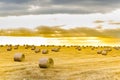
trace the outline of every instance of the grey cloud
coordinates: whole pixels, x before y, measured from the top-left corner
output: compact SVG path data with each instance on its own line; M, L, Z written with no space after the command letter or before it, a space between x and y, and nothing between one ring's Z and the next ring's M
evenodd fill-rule
M120 7L120 0L0 0L0 16L16 15L20 15L37 14L48 14L63 13L74 14L91 13L95 13L100 12L98 13L103 13L117 9ZM30 6L33 6L31 5L40 7L39 9L35 10L29 11Z
M0 2L4 3L15 4L27 3L33 1L31 0L0 0Z

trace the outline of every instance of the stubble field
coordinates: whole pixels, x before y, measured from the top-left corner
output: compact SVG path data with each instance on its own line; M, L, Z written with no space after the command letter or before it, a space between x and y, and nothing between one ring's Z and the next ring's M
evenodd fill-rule
M11 51L7 51L7 46L2 46L4 47L0 47L0 80L120 80L120 49L116 49L112 47L110 47L111 51L108 52L107 55L97 54L97 51L107 49L104 47L96 47L94 48L90 46L88 47L81 47L80 46L81 50L76 49L76 47L74 46L69 47L67 46L63 47L65 46L60 47L60 51L59 52L55 52L51 51L52 48L59 47L57 46L39 46L35 47L38 48L41 50L39 53L35 53L35 50L31 50L31 46L27 49L25 49L25 46L19 46L18 49L14 49L14 46L12 46L12 50ZM54 66L49 68L39 68L38 63L39 59L45 57L49 57L53 59L54 61ZM15 53L23 53L25 56L25 60L21 62L15 62L13 58ZM40 52L45 49L47 49L49 50L48 54L43 54Z

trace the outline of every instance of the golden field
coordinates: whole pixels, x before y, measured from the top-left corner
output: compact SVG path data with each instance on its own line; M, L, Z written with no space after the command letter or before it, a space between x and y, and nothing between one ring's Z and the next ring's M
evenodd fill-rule
M106 48L104 47L95 47L92 51L92 47L81 47L81 51L77 50L75 46L67 47L66 45L65 47L63 46L61 47L59 52L55 52L51 51L52 48L59 47L57 46L38 46L36 47L41 49L39 50L48 49L50 53L46 54L42 54L41 52L37 53L33 52L35 51L30 49L32 48L25 49L25 46L19 46L19 48L18 49L14 49L14 46L12 46L12 51L7 51L7 46L2 46L4 47L0 47L0 80L120 80L120 49L117 50L112 47L109 47L113 50L111 51L109 51L107 55L97 54L97 50L103 50ZM43 57L48 57L53 58L54 62L54 66L49 68L39 68L38 63L39 59ZM13 59L15 53L21 53L25 54L25 60L22 62L15 62Z

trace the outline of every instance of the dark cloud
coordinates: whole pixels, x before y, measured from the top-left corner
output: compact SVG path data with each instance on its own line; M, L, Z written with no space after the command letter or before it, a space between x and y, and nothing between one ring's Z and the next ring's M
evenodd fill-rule
M68 13L73 14L73 13L77 14L84 13L96 13L98 12L103 13L117 9L120 7L120 0L0 0L0 14L1 16L5 15L3 16L12 15L18 15L35 14L47 14L64 13ZM30 9L31 7L29 6L35 6L39 7L38 9L34 10L31 9L31 12Z
M22 4L27 3L33 1L31 0L0 0L1 3L5 3L12 4Z

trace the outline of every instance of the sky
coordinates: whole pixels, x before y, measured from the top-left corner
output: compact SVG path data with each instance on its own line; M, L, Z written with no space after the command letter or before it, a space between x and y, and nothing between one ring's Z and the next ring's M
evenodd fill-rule
M74 28L75 29L79 27L80 28L84 27L91 28L97 30L111 29L116 29L120 28L120 0L0 0L0 29L14 29L22 27L26 28L35 29L36 27L45 26L53 27L55 26L59 26L64 29L70 29ZM119 33L119 31L116 32L118 32L117 37ZM112 32L117 31L115 30Z
M61 13L65 14L63 13L74 14L81 14L98 13L105 13L110 12L114 10L119 9L120 5L120 0L0 0L0 14L1 16L18 15L24 15L35 14L33 15L39 14L37 15L42 14L54 14Z

